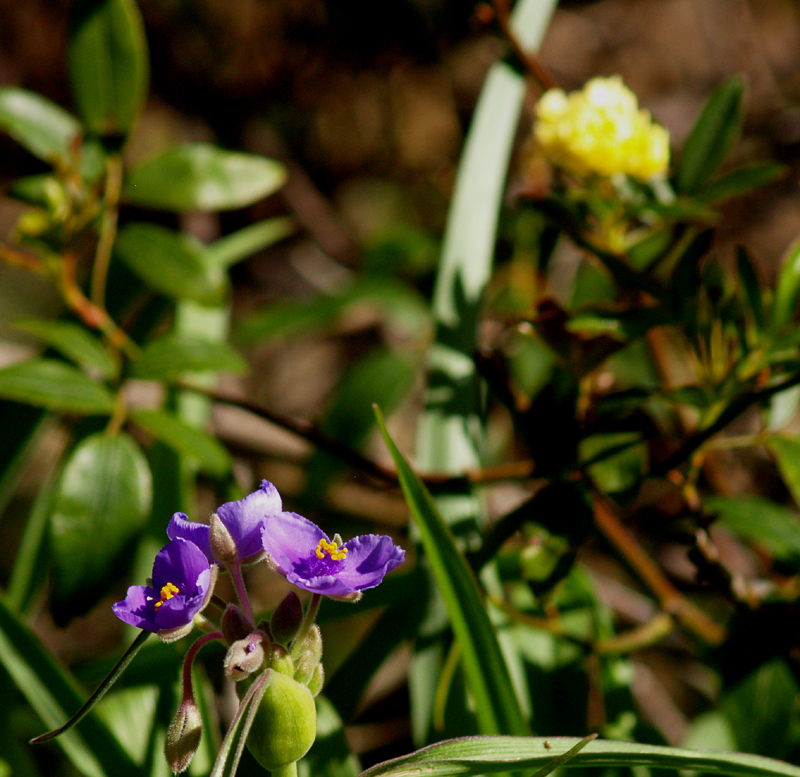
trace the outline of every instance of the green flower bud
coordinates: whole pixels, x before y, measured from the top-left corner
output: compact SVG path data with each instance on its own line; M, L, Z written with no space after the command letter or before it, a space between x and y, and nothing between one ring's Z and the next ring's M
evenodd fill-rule
M304 614L302 605L296 593L290 592L282 601L273 613L270 623L272 633L274 640L286 645L296 636L302 623Z
M269 666L277 672L287 675L291 677L294 673L294 667L292 659L287 650L282 646L276 643L273 643L270 650Z
M247 618L235 604L230 603L223 614L221 622L221 629L224 638L228 645L232 645L233 643L246 637L252 632L252 625Z
M223 665L225 676L232 681L237 682L247 677L263 667L265 656L265 641L268 647L268 640L263 633L256 631L244 638L233 643L226 654Z
M322 689L324 684L324 671L322 663L318 663L310 680L307 685L312 697L318 696Z
M262 697L247 740L247 747L259 763L267 770L274 771L297 761L307 753L316 738L316 709L314 700L308 689L285 674L270 672L269 683Z
M294 645L291 652L293 658L297 658L302 654L311 651L316 657L316 661L319 662L322 656L322 642L320 630L318 626L314 623L302 640Z
M320 658L312 650L306 651L295 660L294 679L302 684L307 685L311 679L317 666L320 664Z
M167 731L165 746L164 750L166 759L173 772L177 774L186 770L199 746L202 732L202 719L200 711L193 699L189 698L182 702Z
M231 564L237 561L238 555L236 544L228 529L216 514L212 514L210 519L209 542L212 553L216 559L222 562Z

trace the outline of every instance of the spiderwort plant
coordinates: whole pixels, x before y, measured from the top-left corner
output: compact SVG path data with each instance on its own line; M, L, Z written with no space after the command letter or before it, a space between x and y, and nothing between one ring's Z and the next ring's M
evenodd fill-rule
M114 614L125 622L170 642L187 635L197 626L206 632L191 645L184 660L181 701L166 736L165 756L174 774L187 770L199 745L203 727L192 683L191 669L198 651L210 641L221 641L229 647L223 665L224 674L239 690L240 705L227 731L211 775L234 774L246 745L265 769L285 777L296 775L296 762L308 752L316 736L316 712L314 697L321 691L324 679L321 634L314 622L322 595L350 602L381 582L384 576L404 560L404 551L385 536L364 535L343 543L337 534L332 540L317 525L297 514L282 511L281 497L274 485L264 479L259 489L242 499L221 505L207 524L192 522L182 513L175 513L166 530L170 541L156 555L151 581L130 587L125 599L112 605ZM241 571L242 565L263 560L295 586L313 593L305 612L297 593L290 591L268 620L255 621ZM214 600L225 609L218 625L202 612L213 596L219 566L231 573L239 604ZM45 742L76 724L122 672L120 664L91 699L63 728L36 739Z

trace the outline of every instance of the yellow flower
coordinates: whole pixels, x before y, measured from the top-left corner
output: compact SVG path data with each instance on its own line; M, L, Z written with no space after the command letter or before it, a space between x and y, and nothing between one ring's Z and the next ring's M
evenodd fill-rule
M534 130L535 138L551 162L575 174L583 176L594 174L607 177L622 173L642 181L666 174L669 162L669 135L666 129L654 123L649 112L639 108L636 96L623 84L619 75L606 78L595 78L586 83L583 89L568 95L559 89L548 90L540 99L536 107L537 119Z

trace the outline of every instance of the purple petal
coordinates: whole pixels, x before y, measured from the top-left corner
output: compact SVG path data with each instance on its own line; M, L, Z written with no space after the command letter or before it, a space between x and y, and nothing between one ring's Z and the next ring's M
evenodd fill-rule
M281 512L282 502L279 493L273 484L263 479L259 489L240 500L223 504L217 509L217 514L230 533L237 547L239 557L243 559L262 553L261 535L265 519Z
M297 564L307 562L314 554L320 539L329 539L316 524L300 515L290 512L282 512L271 516L261 535L264 551L270 556L280 572L287 576Z
M168 543L156 556L153 568L153 587L157 592L168 583L174 584L182 595L193 596L198 593L198 584L203 572L209 573L209 561L201 549L193 543L187 540L179 538Z
M112 607L114 614L122 621L132 626L152 632L156 632L154 603L159 597L155 591L149 587L136 585L128 588L125 600L115 603Z
M338 579L353 591L359 591L377 586L388 572L397 567L405 559L405 551L394 544L390 536L370 534L359 536L343 544L348 552L337 575Z
M189 521L186 515L180 512L176 512L173 516L167 528L167 535L172 540L182 539L191 542L199 548L203 552L210 563L215 563L215 560L211 552L209 540L209 526L205 524Z

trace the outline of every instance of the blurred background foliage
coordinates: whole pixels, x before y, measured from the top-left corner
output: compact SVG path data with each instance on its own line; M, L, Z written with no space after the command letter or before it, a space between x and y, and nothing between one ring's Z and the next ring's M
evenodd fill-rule
M458 580L464 569L414 548L418 542L371 408L380 405L394 440L421 472L485 591L518 703L498 704L501 732L605 737L759 753L799 763L800 440L796 320L800 223L800 6L788 0L610 0L558 3L542 42L540 59L567 91L598 74L618 74L673 137L676 200L666 203L646 188L576 195L569 182L548 180L530 159L531 108L542 90L530 78L491 245L495 262L478 310L455 281L450 292L475 341L466 352L479 380L463 382L448 409L467 426L480 413L486 429L479 449L442 459L424 407L452 379L427 361L432 342L454 342L433 300L458 167L488 69L503 57L520 70L490 6L458 0L389 0L379 3L307 0L139 0L149 57L135 34L115 52L120 90L104 90L84 22L104 3L0 0L0 86L24 88L79 116L87 130L77 169L71 117L46 108L29 127L0 99L0 240L7 250L0 268L0 362L34 372L0 371L0 580L5 592L0 619L1 760L16 774L96 773L75 744L31 750L24 742L53 722L29 698L50 691L69 713L80 698L53 660L91 689L132 639L113 617L109 605L145 577L174 510L199 519L267 477L279 487L286 506L347 537L366 530L393 534L410 552L408 565L352 609L332 605L321 610L328 681L308 773L355 774L342 734L364 766L449 736L487 731L494 723L470 702L474 678L453 644L443 607L464 602L435 573ZM107 755L159 774L154 747L173 710L180 650L152 644L137 657L87 735ZM250 590L264 612L280 602L286 587L255 569ZM603 244L604 217L626 226L624 250ZM230 716L230 699L215 706L208 692L208 720ZM108 279L92 273L106 233ZM222 688L211 648L206 686ZM214 736L192 769L209 771ZM476 624L475 654L494 650ZM95 314L106 308L125 334Z

